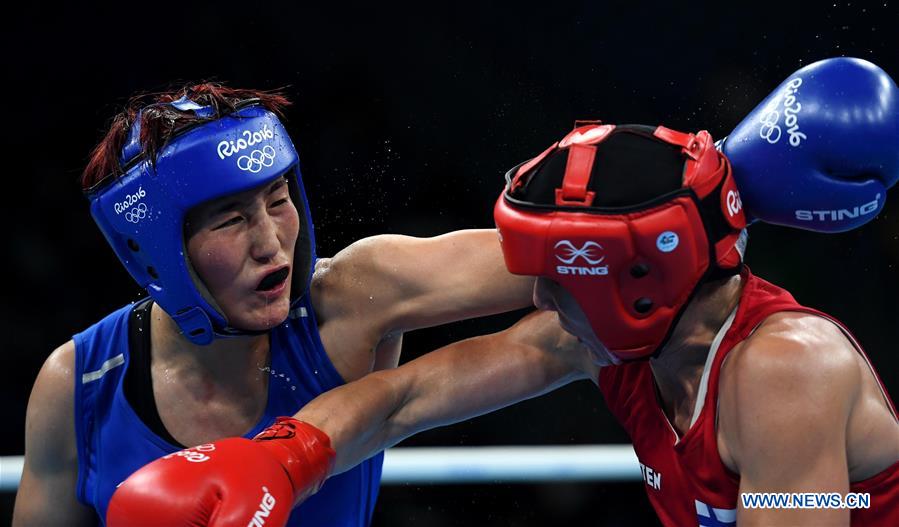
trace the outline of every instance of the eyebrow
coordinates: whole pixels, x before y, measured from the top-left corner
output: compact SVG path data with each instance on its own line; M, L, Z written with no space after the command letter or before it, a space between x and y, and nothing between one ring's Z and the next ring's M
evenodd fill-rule
M214 216L232 211L240 208L245 205L246 201L236 200L231 200L217 207L210 212L210 216ZM267 196L272 194L283 186L287 184L287 180L281 178L272 183L266 193Z

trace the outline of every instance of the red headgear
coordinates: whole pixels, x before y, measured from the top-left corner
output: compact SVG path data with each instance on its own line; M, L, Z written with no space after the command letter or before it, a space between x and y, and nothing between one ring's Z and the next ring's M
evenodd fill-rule
M621 360L643 359L656 353L666 341L688 301L702 280L739 272L742 260L741 230L747 225L727 157L717 151L710 135L705 130L693 135L659 127L592 124L575 128L571 133L535 158L508 171L506 188L496 203L494 214L508 269L515 274L542 276L556 281L575 297L600 341Z

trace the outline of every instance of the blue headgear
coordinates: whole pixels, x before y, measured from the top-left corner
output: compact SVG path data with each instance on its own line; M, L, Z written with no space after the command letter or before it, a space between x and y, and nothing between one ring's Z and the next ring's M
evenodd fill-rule
M262 107L257 100L245 101L232 113L216 119L216 110L183 98L168 104L182 111L194 111L200 120L178 131L152 160L143 153L140 142L140 115L136 118L122 151L120 162L124 172L121 177L108 177L87 191L93 217L118 257L131 275L176 322L187 339L197 344L210 344L214 337L255 334L231 327L205 286L195 273L187 256L184 226L186 215L194 207L210 200L255 188L282 176L287 179L291 197L300 217L300 232L295 246L291 307L308 291L315 260L313 227L299 168L299 158L288 134L276 116Z

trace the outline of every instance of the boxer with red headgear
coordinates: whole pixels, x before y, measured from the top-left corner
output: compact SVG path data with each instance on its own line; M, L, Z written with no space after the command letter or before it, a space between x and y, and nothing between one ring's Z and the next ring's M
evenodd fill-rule
M850 511L836 507L817 511L740 508L739 493L768 491L869 493L873 506L851 511L852 525L884 525L899 521L899 427L896 411L858 343L839 321L797 303L789 293L759 278L742 266L746 222L728 158L717 150L708 133L684 134L660 127L594 125L578 128L538 157L510 171L494 212L508 268L514 273L538 276L534 299L538 306L557 311L561 324L596 353L604 346L619 365L601 367L595 379L611 410L631 437L645 473L649 498L664 525L698 525L775 524L849 522ZM888 447L861 439L869 425ZM849 409L844 413L821 412L821 407ZM866 469L846 464L845 459L861 460Z
M743 229L746 224L727 158L716 149L709 133L685 134L661 127L598 125L580 126L542 154L507 173L507 188L496 204L495 217L509 270L514 273L549 278L566 288L577 300L599 340L621 361L645 358L658 353L701 282L738 273L742 261Z
M753 275L741 262L745 246L744 219L728 159L716 150L708 133L686 134L660 127L593 125L580 127L540 155L512 170L494 211L507 265L513 272L538 276L533 299L541 310L504 332L454 344L389 372L379 372L317 398L295 416L324 430L334 440L338 471L416 431L477 415L582 378L596 382L613 414L629 434L644 471L649 499L664 525L815 524L890 525L899 522L899 421L894 407L862 349L850 332L835 319L800 304L786 291ZM741 492L868 493L870 508L764 509L741 505Z

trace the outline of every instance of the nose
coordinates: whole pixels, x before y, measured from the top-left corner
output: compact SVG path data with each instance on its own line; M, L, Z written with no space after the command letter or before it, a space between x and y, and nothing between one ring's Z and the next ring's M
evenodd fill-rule
M557 311L558 309L553 293L555 283L548 279L543 277L538 277L535 282L533 294L533 304L539 309L549 311Z
M266 211L254 217L254 223L252 233L252 241L251 256L255 259L262 262L267 262L273 259L277 254L281 247L278 227L275 221Z

